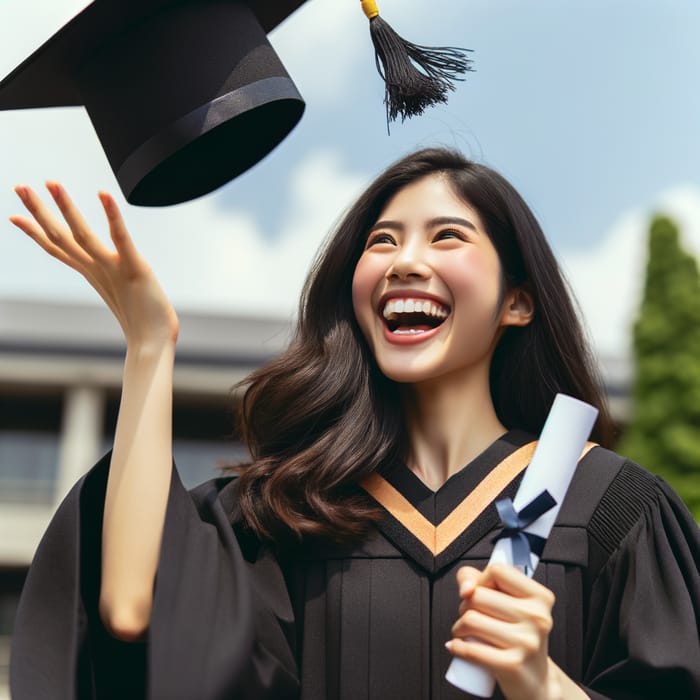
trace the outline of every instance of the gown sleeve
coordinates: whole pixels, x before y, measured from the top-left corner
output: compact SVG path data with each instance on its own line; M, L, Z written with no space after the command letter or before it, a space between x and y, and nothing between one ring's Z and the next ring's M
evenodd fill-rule
M231 480L217 479L187 493L173 469L155 587L151 622L145 642L129 644L113 639L102 626L98 611L102 515L110 455L102 459L74 488L60 506L40 544L28 574L19 605L12 642L10 680L13 700L59 699L146 698L150 700L222 700L226 698L294 698L298 696L298 675L292 646L293 618L284 579L275 559L263 547L252 557L244 557L231 523L234 493Z
M592 583L585 641L587 664L584 670L583 688L593 700L637 700L665 698L688 700L700 697L700 577L697 570L700 557L700 535L695 521L677 495L661 480L628 463L607 492L591 522L590 533L601 548L608 550L609 556Z

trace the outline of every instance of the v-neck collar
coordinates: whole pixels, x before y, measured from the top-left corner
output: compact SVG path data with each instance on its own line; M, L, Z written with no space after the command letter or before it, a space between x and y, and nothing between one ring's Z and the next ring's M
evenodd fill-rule
M395 463L384 468L363 483L366 490L386 511L378 526L385 536L419 565L431 573L450 565L498 524L498 516L493 501L495 488L497 497L514 496L524 467L529 463L534 448L533 437L528 433L518 430L511 430L498 439L435 491L431 489L403 463ZM491 492L491 496L484 500L485 491Z

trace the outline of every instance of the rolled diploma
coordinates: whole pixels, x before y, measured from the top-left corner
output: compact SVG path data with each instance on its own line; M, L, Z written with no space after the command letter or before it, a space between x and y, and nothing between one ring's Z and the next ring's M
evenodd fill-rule
M551 531L574 473L581 454L599 411L591 405L563 394L557 394L547 418L530 465L526 469L513 503L515 510L519 511L546 488L556 501L555 505L524 530L546 539ZM492 697L495 685L494 677L482 667L459 658L453 658L446 674L446 679L461 690L480 697ZM506 538L497 541L488 563L512 563L511 541ZM531 576L540 559L535 553L531 553Z

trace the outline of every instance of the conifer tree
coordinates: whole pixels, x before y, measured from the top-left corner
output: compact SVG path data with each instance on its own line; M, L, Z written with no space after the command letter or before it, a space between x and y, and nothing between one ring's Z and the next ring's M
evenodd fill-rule
M634 382L632 417L619 446L619 451L666 479L677 491L694 514L696 520L700 521L700 276L696 260L681 248L677 226L666 216L656 216L650 225L649 254L643 299L639 316L634 326L634 352L636 377Z

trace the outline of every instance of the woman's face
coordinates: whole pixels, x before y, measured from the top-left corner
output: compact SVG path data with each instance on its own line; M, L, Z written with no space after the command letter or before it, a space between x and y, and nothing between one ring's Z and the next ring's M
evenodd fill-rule
M353 308L359 325L382 372L397 382L417 383L476 369L486 372L501 328L512 323L517 294L509 293L501 300L501 268L499 258L476 210L458 197L444 175L433 174L407 185L391 199L368 234L365 248L356 266L352 288Z

